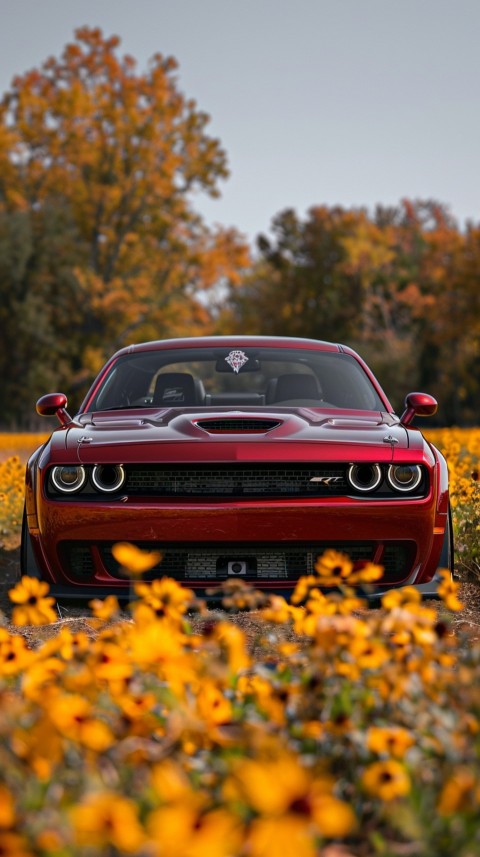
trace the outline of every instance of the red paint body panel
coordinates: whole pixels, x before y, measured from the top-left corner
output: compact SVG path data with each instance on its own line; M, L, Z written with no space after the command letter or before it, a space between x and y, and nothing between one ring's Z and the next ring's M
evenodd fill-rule
M434 576L440 560L448 514L448 475L445 461L416 428L402 426L370 370L350 348L329 343L270 337L223 337L148 343L123 349L106 364L73 422L54 431L48 443L31 458L27 468L26 509L31 544L38 574L56 586L82 592L128 589L128 583L112 572L108 552L113 542L126 540L147 546L158 546L172 555L172 562L184 562L186 585L200 589L223 577L225 557L246 557L247 574L265 589L291 589L298 574L290 572L303 550L307 563L327 544L371 552L371 559L390 562L386 586L428 582ZM88 410L119 359L132 354L180 351L191 348L280 348L348 355L357 360L383 407L375 411L353 408L269 405L224 407L131 407L127 410ZM342 474L335 476L304 477L309 491L312 483L322 483L320 496L245 497L229 496L162 496L162 492L119 490L111 496L94 494L90 487L83 493L61 496L52 492L51 469L82 465L90 478L94 468L120 465L129 473L147 474L165 466L181 474L203 468L216 475L229 468L266 473L286 467L287 481L292 471ZM379 495L329 488L348 476L350 466L379 465L383 477ZM420 494L408 497L386 484L390 465L420 466L423 472ZM197 424L200 420L238 420L245 430L209 432ZM206 557L217 568L195 578L191 556ZM270 566L284 557L286 573L275 578ZM272 421L273 429L258 430L257 419Z

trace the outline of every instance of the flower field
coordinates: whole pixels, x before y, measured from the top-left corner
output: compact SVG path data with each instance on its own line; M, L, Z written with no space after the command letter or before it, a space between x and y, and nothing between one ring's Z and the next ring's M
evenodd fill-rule
M47 439L48 435L42 434L0 434L0 545L13 546L19 541L24 499L24 479L25 463L31 453L42 443Z
M300 580L290 605L279 596L263 599L234 580L225 586L225 611L204 611L190 592L169 579L144 584L140 576L159 560L126 544L116 546L117 558L134 581L136 600L124 611L113 597L91 603L91 615L79 626L74 619L59 621L45 583L25 578L10 590L11 621L0 626L0 854L10 857L288 857L479 857L480 845L480 647L454 631L449 611L460 612L458 585L445 576L440 593L445 605L441 615L412 588L385 593L380 610L366 610L350 584L368 586L382 571L376 566L354 567L348 558L330 551L318 560L314 574ZM453 431L428 433L449 454L460 567L475 569L479 514L476 472L480 432ZM10 456L0 467L1 491L12 500L1 526L17 535L21 511L21 463ZM255 608L254 634L247 637L229 612L248 604ZM32 626L52 630L31 644ZM326 584L339 586L326 596L319 587Z
M449 464L450 492L454 527L456 566L460 573L465 572L480 580L480 429L461 429L453 428L451 429L437 429L424 432L427 438L437 446L445 455Z

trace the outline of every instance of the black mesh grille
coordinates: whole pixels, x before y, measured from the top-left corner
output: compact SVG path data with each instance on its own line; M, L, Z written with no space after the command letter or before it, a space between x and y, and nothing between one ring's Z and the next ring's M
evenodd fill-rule
M243 563L241 577L262 587L262 581L273 580L291 581L293 585L300 576L313 573L316 560L325 550L332 548L348 555L353 562L378 560L384 567L383 584L403 582L410 573L415 555L415 542L408 541L381 543L371 541L357 542L340 541L311 544L259 545L233 543L198 546L172 545L163 547L155 542L136 543L144 550L161 550L163 556L162 561L143 578L149 580L164 576L170 576L189 586L189 581L218 581L230 577L232 563ZM119 566L112 554L112 543L96 543L90 546L84 542L65 542L61 544L60 557L65 569L79 580L93 579L95 574L94 552L107 572L116 578L124 580L124 575L120 574Z
M84 544L67 543L62 551L62 559L65 566L66 570L71 572L74 576L80 579L93 577L94 571L94 565L93 556L90 547Z
M239 418L235 419L210 419L197 421L197 425L208 432L218 433L221 432L233 433L244 432L253 432L264 433L273 429L281 425L281 421L266 419L254 419Z
M325 550L332 548L348 555L353 562L374 560L381 548L377 542L324 542L313 545L298 545L278 546L229 544L187 547L183 546L163 548L156 543L140 543L139 547L148 550L162 550L163 560L143 579L154 579L160 576L170 576L187 583L191 580L220 580L229 577L229 562L245 563L245 572L241 575L244 579L261 584L262 580L287 580L296 581L300 576L313 573L316 560ZM379 562L385 567L382 583L402 582L409 574L416 546L411 542L388 543ZM118 564L112 556L112 545L101 545L102 560L110 575L121 577Z
M176 465L167 467L154 465L149 467L139 466L127 466L127 481L124 490L130 494L153 494L157 496L215 496L230 497L253 496L286 497L318 497L344 494L347 486L345 468L340 466L332 467L323 465L316 467L299 465L295 466L223 466L213 467Z

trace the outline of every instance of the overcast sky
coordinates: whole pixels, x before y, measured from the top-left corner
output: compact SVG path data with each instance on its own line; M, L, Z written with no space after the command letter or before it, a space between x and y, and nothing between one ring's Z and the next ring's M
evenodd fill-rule
M212 117L210 132L220 138L228 154L231 176L223 185L221 200L198 200L197 207L209 221L235 226L252 240L258 233L268 231L271 220L282 209L292 206L303 217L310 206L320 204L373 207L376 203L395 204L403 197L436 199L447 204L461 224L468 218L480 222L480 0L0 0L0 91L7 90L13 75L39 65L48 55L59 55L75 28L87 24L122 37L121 51L134 55L142 71L149 57L158 52L178 58L180 88Z

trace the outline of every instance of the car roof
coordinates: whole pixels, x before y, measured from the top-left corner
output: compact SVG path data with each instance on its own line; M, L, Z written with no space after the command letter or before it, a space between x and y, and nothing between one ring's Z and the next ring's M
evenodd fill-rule
M346 346L325 341L302 338L247 335L230 335L228 336L213 336L180 338L152 341L129 345L117 352L114 357L137 352L199 347L248 347L267 347L311 349L328 352L339 352L355 353Z

